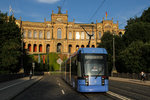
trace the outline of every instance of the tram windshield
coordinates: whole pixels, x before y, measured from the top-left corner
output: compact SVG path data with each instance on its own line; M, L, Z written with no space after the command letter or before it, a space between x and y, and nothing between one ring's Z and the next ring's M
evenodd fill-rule
M105 69L105 63L104 56L102 55L85 55L84 67L85 71L85 75L104 75Z

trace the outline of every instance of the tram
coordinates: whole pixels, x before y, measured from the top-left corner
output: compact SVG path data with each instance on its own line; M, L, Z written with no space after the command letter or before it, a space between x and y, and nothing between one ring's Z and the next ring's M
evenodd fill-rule
M108 76L107 59L107 53L106 49L102 48L80 48L78 51L73 54L64 62L63 63L61 67L62 67L62 71L63 75L62 75L65 81L67 82L74 88L79 92L107 92L108 90Z

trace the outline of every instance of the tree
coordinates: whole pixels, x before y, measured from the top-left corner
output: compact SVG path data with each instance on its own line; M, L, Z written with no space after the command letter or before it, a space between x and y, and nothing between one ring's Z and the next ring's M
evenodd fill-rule
M0 65L2 70L5 71L13 73L15 73L19 71L20 67L21 49L21 37L20 28L16 25L15 20L15 18L11 16L9 17L8 18L7 14L0 13L0 36L1 34L0 42L1 40L0 45L1 45L0 54Z
M120 53L120 59L121 59L123 64L121 65L126 65L121 67L123 67L122 72L138 73L141 71L143 66L144 66L142 62L143 62L142 53L141 47L142 48L144 44L142 41L135 41L137 42L132 42L129 46L129 47L124 50Z

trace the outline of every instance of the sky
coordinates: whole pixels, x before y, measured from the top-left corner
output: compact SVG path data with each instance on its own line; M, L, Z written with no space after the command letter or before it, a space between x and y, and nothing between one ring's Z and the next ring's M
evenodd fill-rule
M120 29L124 29L127 23L127 19L128 20L137 16L137 17L141 16L142 12L150 7L150 0L0 0L0 11L4 13L6 13L7 12L9 16L9 11L10 5L16 19L18 19L21 17L23 21L40 22L44 22L44 18L46 18L46 21L51 21L51 17L52 11L53 9L54 13L58 13L58 6L61 6L61 9L62 13L66 13L66 9L68 12L68 21L71 22L75 19L75 23L89 23L93 22L96 23L96 19L99 23L100 22L103 20L103 16L104 17L106 21L106 11L107 13L107 20L111 20L113 17L113 22L115 23L119 22L119 27ZM11 11L10 16L12 13Z

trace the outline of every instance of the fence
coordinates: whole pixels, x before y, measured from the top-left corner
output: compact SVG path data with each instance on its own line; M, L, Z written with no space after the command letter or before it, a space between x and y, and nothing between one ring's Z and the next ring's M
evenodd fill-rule
M139 79L140 80L141 79L141 75L140 74L132 73L133 74L127 73L113 73L113 77L127 78L134 79ZM147 73L146 76L146 80L150 80L150 73Z

